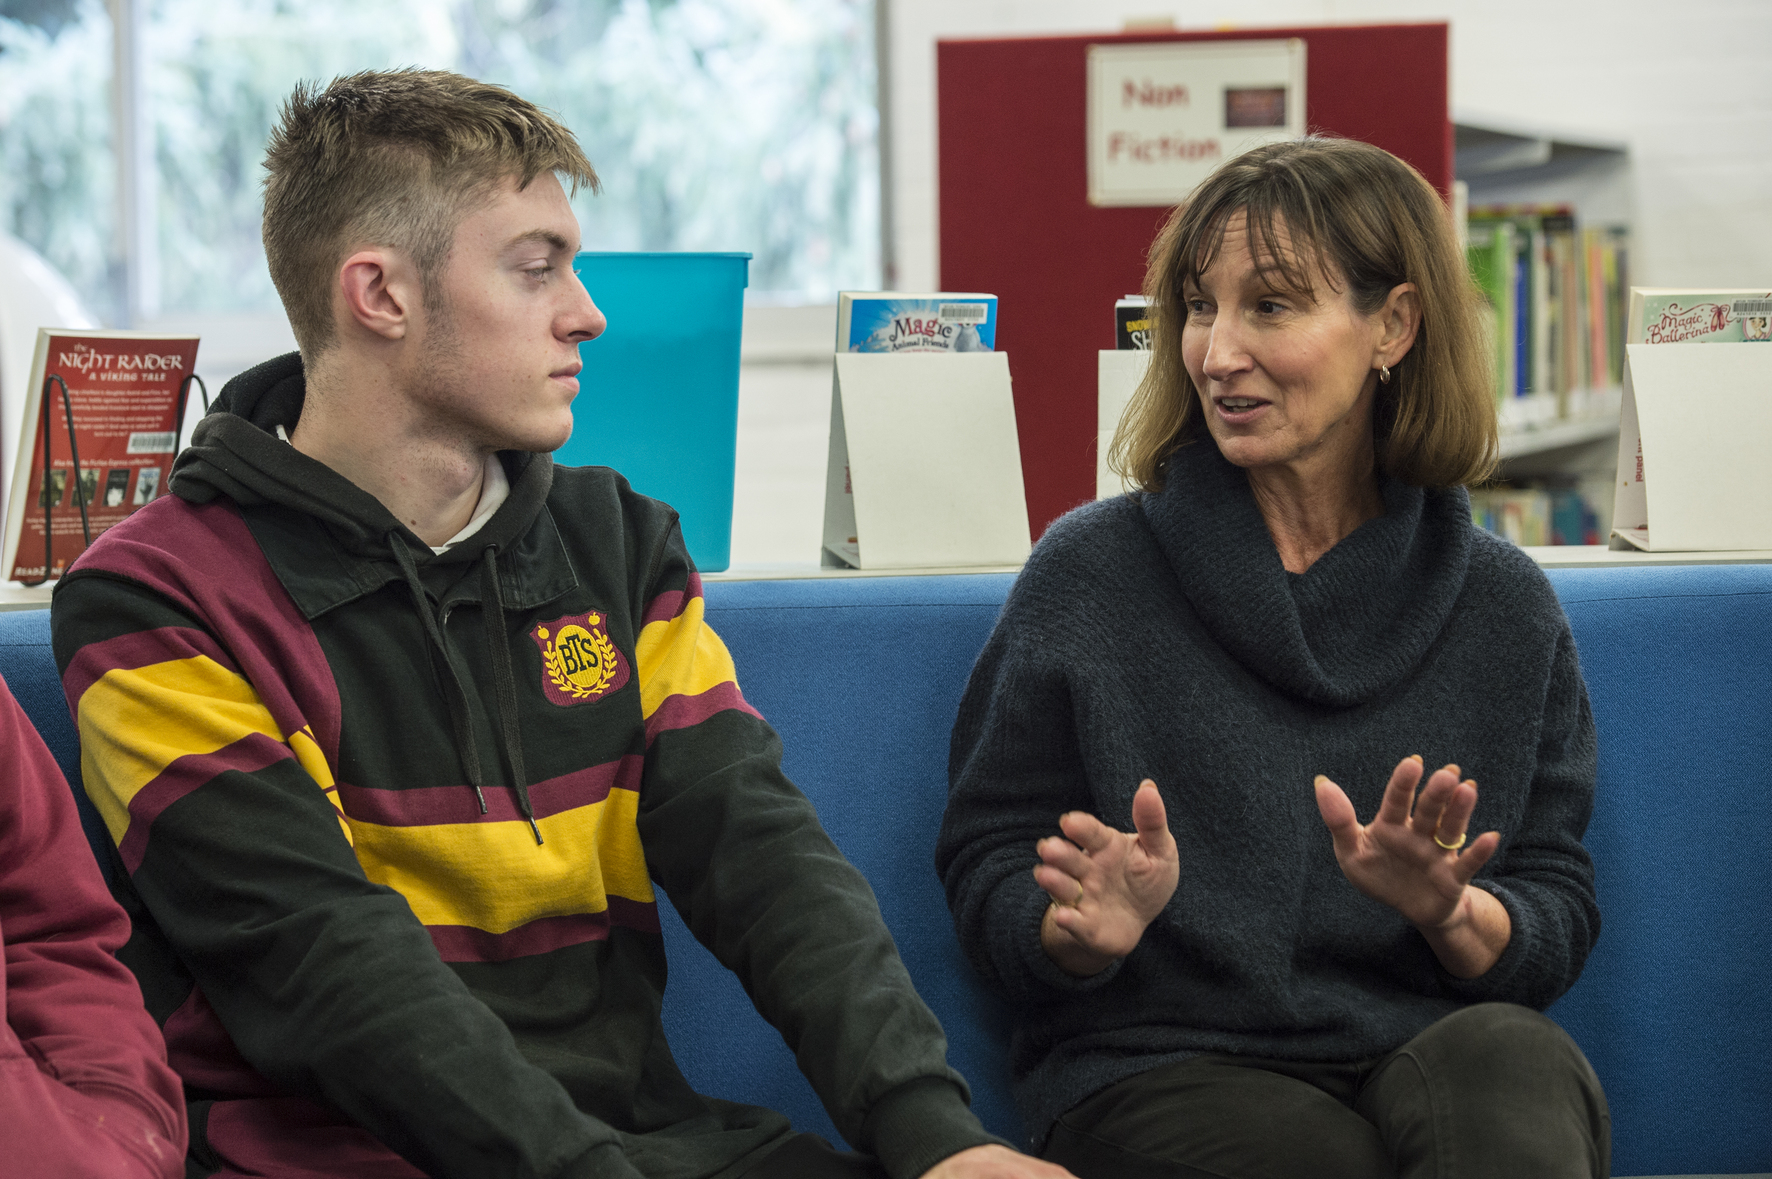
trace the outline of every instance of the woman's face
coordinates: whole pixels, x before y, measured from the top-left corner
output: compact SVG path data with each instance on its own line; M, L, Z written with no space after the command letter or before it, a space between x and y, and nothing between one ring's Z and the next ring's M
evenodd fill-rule
M1209 431L1227 460L1249 470L1287 466L1298 474L1345 473L1371 464L1373 402L1377 383L1377 364L1386 357L1385 312L1364 316L1353 307L1342 275L1318 273L1314 278L1315 297L1283 289L1278 275L1263 275L1252 255L1245 214L1238 210L1228 220L1221 246L1209 269L1184 287L1183 361L1199 394ZM1285 226L1275 224L1281 250L1290 252Z

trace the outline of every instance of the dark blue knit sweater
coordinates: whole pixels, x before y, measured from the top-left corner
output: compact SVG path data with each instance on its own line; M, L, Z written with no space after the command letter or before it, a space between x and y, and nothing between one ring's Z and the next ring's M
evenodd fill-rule
M1386 514L1363 525L1299 576L1284 570L1243 474L1204 441L1170 459L1166 490L1089 504L1054 523L1035 550L973 672L952 737L950 798L936 855L963 946L1016 1013L1013 1059L1020 1104L1037 1147L1059 1114L1107 1084L1202 1051L1305 1061L1355 1061L1381 1056L1462 1005L1494 999L1544 1008L1573 984L1600 929L1590 860L1580 843L1594 797L1595 733L1570 631L1548 581L1517 547L1472 527L1466 494L1382 483ZM1311 787L1318 772L1340 784L1369 823L1395 763L1418 752L1430 768L1456 761L1480 789L1471 831L1499 830L1501 847L1476 880L1506 905L1514 932L1504 955L1483 977L1463 982L1444 971L1420 934L1395 911L1358 893L1340 872ZM1035 840L1056 833L1059 814L1078 808L1129 831L1134 789L1148 775L1160 786L1180 855L1180 885L1133 953L1091 980L1071 979L1043 954L1038 932L1047 898L1032 879Z

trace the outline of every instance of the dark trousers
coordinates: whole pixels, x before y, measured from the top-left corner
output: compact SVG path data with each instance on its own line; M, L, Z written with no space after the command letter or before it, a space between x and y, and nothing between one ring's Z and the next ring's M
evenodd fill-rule
M1553 1021L1522 1006L1496 1003L1472 1006L1440 1020L1399 1049L1374 1061L1329 1065L1203 1055L1131 1078L1088 1098L1058 1119L1044 1155L1084 1179L1515 1179L1605 1179L1610 1165L1609 1115L1600 1083L1579 1048Z

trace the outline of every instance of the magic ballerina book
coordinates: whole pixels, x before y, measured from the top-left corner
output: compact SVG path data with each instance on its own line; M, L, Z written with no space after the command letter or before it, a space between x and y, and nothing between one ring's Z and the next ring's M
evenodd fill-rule
M1703 289L1631 288L1628 344L1772 342L1772 291L1761 289Z

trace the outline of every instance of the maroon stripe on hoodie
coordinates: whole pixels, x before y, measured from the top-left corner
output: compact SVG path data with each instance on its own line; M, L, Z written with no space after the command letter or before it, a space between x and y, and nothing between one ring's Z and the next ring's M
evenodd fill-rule
M200 988L193 986L185 1002L168 1017L162 1029L167 1048L168 1062L187 1085L228 1096L272 1096L280 1091L247 1063Z
M284 1096L220 1101L211 1106L204 1129L209 1147L224 1163L211 1179L243 1179L267 1176L290 1179L425 1179L425 1173L374 1138L369 1132L338 1114L300 1097Z
M104 571L144 585L201 621L238 660L238 669L252 685L284 733L309 727L336 775L341 712L336 683L314 631L281 584L237 508L226 498L196 505L169 494L156 499L111 528L73 564L74 571Z
M540 918L498 935L469 926L426 926L442 960L453 962L498 962L543 954L569 946L607 939L612 925L654 934L660 932L657 904L610 896L606 912Z
M397 789L375 788L340 783L337 791L343 811L349 818L382 825L402 827L523 820L513 789L488 785L484 791L487 812L483 815L471 785L459 785ZM605 800L611 789L639 790L644 766L643 756L629 755L618 760L586 768L529 785L529 794L535 816L539 819Z
M128 805L130 824L119 846L119 853L127 871L132 874L138 869L146 851L152 824L166 808L222 773L232 770L256 772L293 755L289 748L272 737L254 733L211 753L188 755L176 759L137 792Z
M239 672L232 658L208 633L192 627L170 626L127 634L86 645L77 652L63 678L64 691L73 708L77 710L78 702L91 685L112 670L132 670L164 662L206 656L230 671Z
M734 710L762 719L761 714L745 701L737 684L732 681L725 681L696 696L673 695L666 698L646 721L646 737L648 745L662 732L692 727L721 711Z
M689 601L702 596L702 583L698 572L690 571L686 587L682 590L665 591L653 598L644 611L641 622L642 626L657 621L668 621L677 617L681 614Z

